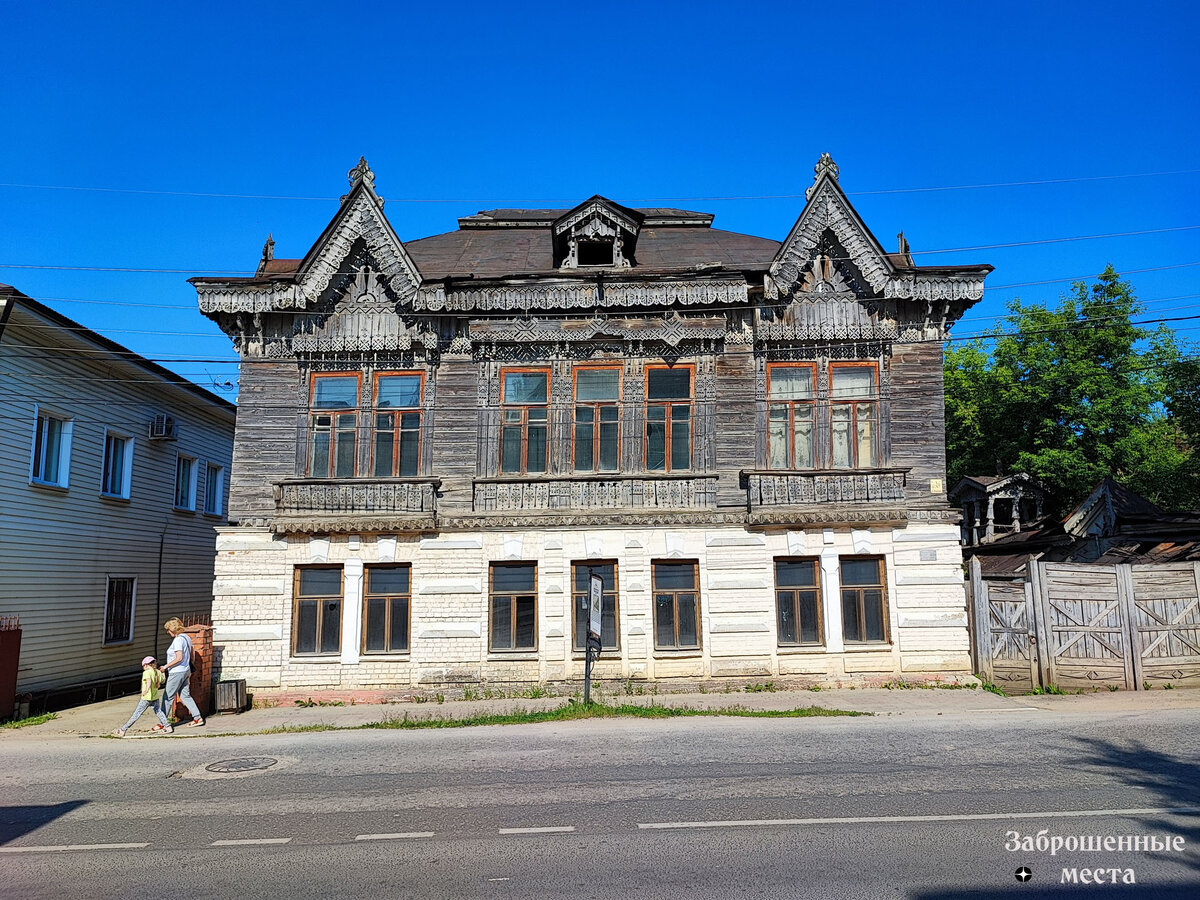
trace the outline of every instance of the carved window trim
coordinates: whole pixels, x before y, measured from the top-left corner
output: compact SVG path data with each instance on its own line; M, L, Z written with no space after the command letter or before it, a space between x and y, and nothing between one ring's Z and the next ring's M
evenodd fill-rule
M550 366L518 367L501 367L498 373L500 397L500 416L497 447L497 471L504 475L549 474L551 469L550 412L552 396L552 370ZM539 403L509 402L505 396L506 376L511 374L542 374L546 381L546 400ZM529 471L529 433L531 411L540 411L541 419L533 418L534 428L541 427L543 434L543 453L544 469ZM520 432L520 460L518 469L504 469L504 447L505 431L510 428L517 428Z
M827 450L829 454L829 468L846 469L873 468L881 465L882 455L881 428L881 398L879 364L875 361L858 360L854 361L831 361L828 368L829 440ZM853 398L841 400L835 398L835 372L840 369L869 369L872 374L872 395L868 398ZM835 425L837 412L843 408L847 411L849 465L838 465L835 452L836 430ZM871 459L863 461L860 454L862 415L862 406L870 409L870 421L873 426L871 434Z
M643 380L644 401L643 405L642 458L643 470L647 472L681 472L694 470L693 450L695 445L696 415L696 363L671 364L647 364L643 371ZM681 398L650 399L651 372L660 370L674 371L687 370L689 377L689 396L686 401ZM650 469L649 462L651 409L664 408L664 453L663 468ZM675 420L675 407L687 407L688 446L686 455L687 465L682 467L672 466L673 448L672 444Z
M817 648L825 646L820 557L809 557L780 556L773 559L776 606L777 642L780 648ZM801 563L811 565L813 574L813 585L780 584L780 563L789 564ZM803 636L803 619L801 612L801 593L813 594L816 640L804 641ZM795 640L784 640L784 615L789 606L794 624Z
M766 406L766 427L764 431L766 468L782 471L811 469L819 466L819 453L817 435L818 388L818 365L814 362L778 362L766 364L764 395L764 402ZM805 369L811 374L811 400L772 400L771 395L771 379L773 373L785 369ZM785 411L785 466L772 466L772 413L775 409ZM807 409L809 425L809 465L796 466L795 422L797 413Z
M426 372L421 370L403 369L399 370L383 369L372 373L371 409L370 416L370 461L368 471L375 477L418 477L422 472L424 436L425 432ZM419 378L418 399L416 407L380 408L378 398L381 378L406 376ZM401 455L400 451L405 433L404 416L417 415L417 424L415 437L417 457L414 471L406 474L400 474ZM395 417L390 432L391 441L392 465L387 473L377 472L379 439L383 433L378 426L382 415L391 415Z
M308 384L309 389L307 422L308 426L307 447L305 458L305 473L307 477L338 478L356 478L359 471L359 414L362 403L362 390L363 374L362 370L340 370L336 371L314 371L310 373ZM323 408L315 407L318 380L340 378L354 377L356 381L355 405L351 407ZM335 420L344 415L353 415L353 426L348 432L353 435L354 450L352 454L353 466L350 476L336 474L339 440L339 434L345 434L347 429L341 428ZM319 434L329 435L328 458L323 471L316 471L314 466L317 440ZM318 426L318 417L327 416L331 419L328 427Z
M624 387L624 368L620 363L603 365L577 365L572 368L571 413L571 471L583 474L601 474L621 471L622 423L622 402ZM578 400L578 374L583 371L610 371L616 373L617 387L614 398L610 400ZM576 419L580 407L591 408L593 421L590 423L593 465L589 468L579 468L577 460L577 446L581 424ZM616 427L615 443L616 465L611 468L600 468L603 427L602 410L606 407L612 407L617 415L612 424Z

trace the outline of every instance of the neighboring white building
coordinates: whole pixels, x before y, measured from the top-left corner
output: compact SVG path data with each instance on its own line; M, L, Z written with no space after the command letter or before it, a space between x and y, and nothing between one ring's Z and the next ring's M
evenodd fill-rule
M689 679L809 676L824 681L968 675L970 663L957 512L946 504L941 345L952 323L981 296L989 266L915 266L906 248L886 254L847 201L832 160L824 156L797 223L783 242L713 229L710 214L674 209L629 209L597 195L571 210L491 210L460 219L458 230L402 244L388 221L365 161L354 169L339 211L303 259L275 259L270 238L254 278L194 278L202 311L229 333L243 359L229 526L219 530L213 621L223 677L244 677L252 687L287 690L406 690L467 683L561 681L583 676L582 600L589 573L601 574L606 590L602 678Z
M0 615L17 614L22 630L17 692L48 692L140 674L142 657L166 653L162 621L173 615L207 615L211 609L215 527L226 524L235 406L69 319L7 285L0 285L0 431L6 451L0 459Z

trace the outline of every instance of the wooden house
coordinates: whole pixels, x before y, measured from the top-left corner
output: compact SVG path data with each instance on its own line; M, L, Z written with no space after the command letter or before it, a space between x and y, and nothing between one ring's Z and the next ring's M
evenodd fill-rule
M981 297L988 266L916 266L907 249L886 253L851 206L825 154L796 224L782 242L714 229L711 214L670 208L632 209L596 195L571 209L496 209L461 218L455 231L402 243L389 221L365 160L349 172L350 188L329 225L302 259L277 259L270 239L253 278L194 278L200 309L230 335L243 361L228 525L219 534L213 612L223 676L282 690L397 690L461 683L567 681L582 676L585 590L592 572L603 577L605 602L600 677L654 680L804 676L829 680L968 674L970 667L957 513L946 503L941 345L954 321Z
M0 552L0 615L18 615L22 631L16 691L43 694L96 687L101 696L113 680L140 680L143 656L164 654L168 640L161 623L172 615L205 615L210 613L216 526L225 525L235 416L233 404L86 328L7 285L0 285L0 428L7 451L0 460L0 507L3 523Z

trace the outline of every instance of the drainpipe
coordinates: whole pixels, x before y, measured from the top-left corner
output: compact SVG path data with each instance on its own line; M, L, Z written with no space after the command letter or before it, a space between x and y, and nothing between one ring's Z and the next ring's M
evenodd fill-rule
M163 530L160 534L157 568L156 591L156 608L154 624L154 658L159 661L159 644L161 629L161 589L165 536L168 525L164 524Z

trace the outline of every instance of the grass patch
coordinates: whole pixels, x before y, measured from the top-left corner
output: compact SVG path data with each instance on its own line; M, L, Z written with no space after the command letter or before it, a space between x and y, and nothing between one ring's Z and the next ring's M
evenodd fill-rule
M475 726L527 724L599 718L638 718L661 719L683 717L714 716L781 718L851 716L871 715L870 713L817 707L806 707L784 710L754 710L736 706L716 709L700 709L654 705L623 704L611 705L595 703L588 705L569 701L562 706L547 710L516 710L510 713L484 714L459 718L412 718L406 713L402 718L388 718L378 722L355 726L362 729L410 729L471 727Z
M18 720L12 720L4 722L0 727L8 729L12 729L39 725L58 718L57 714L52 712L32 716Z
M1005 698L1007 695L1003 688L990 681L982 680L981 685L983 690L997 695Z

